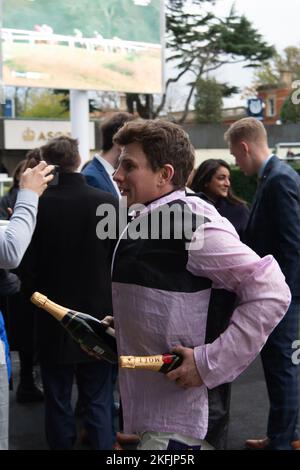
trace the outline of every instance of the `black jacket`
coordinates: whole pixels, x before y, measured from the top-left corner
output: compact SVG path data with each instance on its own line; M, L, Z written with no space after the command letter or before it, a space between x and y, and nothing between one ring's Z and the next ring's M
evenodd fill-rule
M221 215L229 220L235 228L241 239L243 242L244 234L248 221L249 217L249 210L246 205L242 204L235 204L228 200L228 198L220 198L215 205L216 208Z
M49 187L40 200L36 227L32 241L25 255L20 270L24 289L28 299L33 291L39 291L55 302L71 309L91 314L100 319L106 315L112 313L111 294L110 264L111 244L110 240L100 240L96 234L96 226L100 219L96 215L97 207L103 203L108 203L117 209L118 201L110 194L88 186L83 176L77 173L65 174L61 173L59 177L59 182L58 186ZM43 310L36 309L36 319L38 350L41 361L45 364L87 362L92 360L74 341L58 322Z

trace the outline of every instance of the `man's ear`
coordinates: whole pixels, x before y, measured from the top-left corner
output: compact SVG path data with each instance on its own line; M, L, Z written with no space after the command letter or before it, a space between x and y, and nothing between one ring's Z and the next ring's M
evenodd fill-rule
M174 169L172 165L170 164L165 164L161 170L160 171L160 179L159 181L160 185L164 185L168 183L171 183L172 180L174 175Z
M243 151L247 154L249 153L249 145L247 141L241 141L240 144Z

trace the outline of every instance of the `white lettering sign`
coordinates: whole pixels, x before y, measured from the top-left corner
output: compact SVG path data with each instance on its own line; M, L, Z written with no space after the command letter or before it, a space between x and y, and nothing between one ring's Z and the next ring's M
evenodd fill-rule
M71 123L68 121L58 121L14 120L4 120L4 149L25 149L23 150L32 149L44 145L48 140L61 135L67 135L71 136ZM95 124L91 122L89 124L89 137L90 149L95 149Z

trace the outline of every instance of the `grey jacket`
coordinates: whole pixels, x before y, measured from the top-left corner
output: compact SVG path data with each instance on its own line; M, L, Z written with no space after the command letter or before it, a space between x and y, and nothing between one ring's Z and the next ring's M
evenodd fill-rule
M33 232L35 228L38 203L38 195L33 191L25 189L21 189L18 194L17 200L15 205L13 214L6 229L0 228L0 268L9 269L13 269L17 267L21 261L26 250L30 242Z

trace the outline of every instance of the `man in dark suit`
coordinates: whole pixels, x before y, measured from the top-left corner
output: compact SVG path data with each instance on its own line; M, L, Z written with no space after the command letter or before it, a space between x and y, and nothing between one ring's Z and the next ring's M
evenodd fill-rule
M114 196L121 197L120 192L116 183L112 177L118 164L118 160L121 152L120 146L113 142L113 138L116 133L125 123L136 118L132 114L125 112L118 112L113 114L103 122L100 128L102 144L102 150L100 154L96 154L91 162L90 162L83 168L82 172L88 184L89 185L110 193ZM136 443L138 437L134 435L128 435L118 431L116 435L117 441L121 444L129 444ZM117 369L115 369L113 373L113 382L115 387L117 376ZM122 406L120 409L120 427L122 430ZM77 405L79 409L81 408L80 397ZM113 414L115 413L113 408Z
M40 149L44 159L48 162L52 161L60 167L57 185L50 186L40 201L38 218L33 238L21 265L22 284L28 300L33 291L39 291L60 304L74 310L88 313L100 320L112 311L110 268L111 240L97 238L96 229L99 219L95 213L100 204L110 204L117 212L118 200L109 194L87 185L82 175L76 172L80 162L77 140L62 136L52 140ZM45 416L46 436L50 448L55 450L72 448L76 439L76 424L71 404L71 393L75 371L77 379L84 410L83 420L92 448L96 450L111 450L115 438L113 434L111 410L113 400L112 377L112 364L92 358L84 352L55 319L41 311L36 311L37 344L45 396Z
M292 362L293 342L298 339L298 332L300 304L300 177L290 166L282 162L275 156L271 154L268 146L266 130L261 122L253 118L245 118L233 123L225 134L225 139L229 144L231 153L235 158L237 164L246 175L258 174L258 186L254 199L246 231L245 242L262 257L268 254L272 254L278 262L289 286L292 294L292 301L287 313L271 334L266 344L261 351L261 355L270 403L267 435L264 439L250 440L246 441L246 447L253 449L291 449L300 446L300 437L297 431L297 421L299 404L298 366Z
M106 120L103 123L100 128L102 140L102 150L100 154L96 154L91 162L86 165L82 171L82 173L85 177L87 182L89 185L110 193L119 198L120 194L118 188L112 177L116 167L120 153L120 149L118 145L113 142L113 135L128 121L134 119L134 115L124 112L119 112L114 114Z

